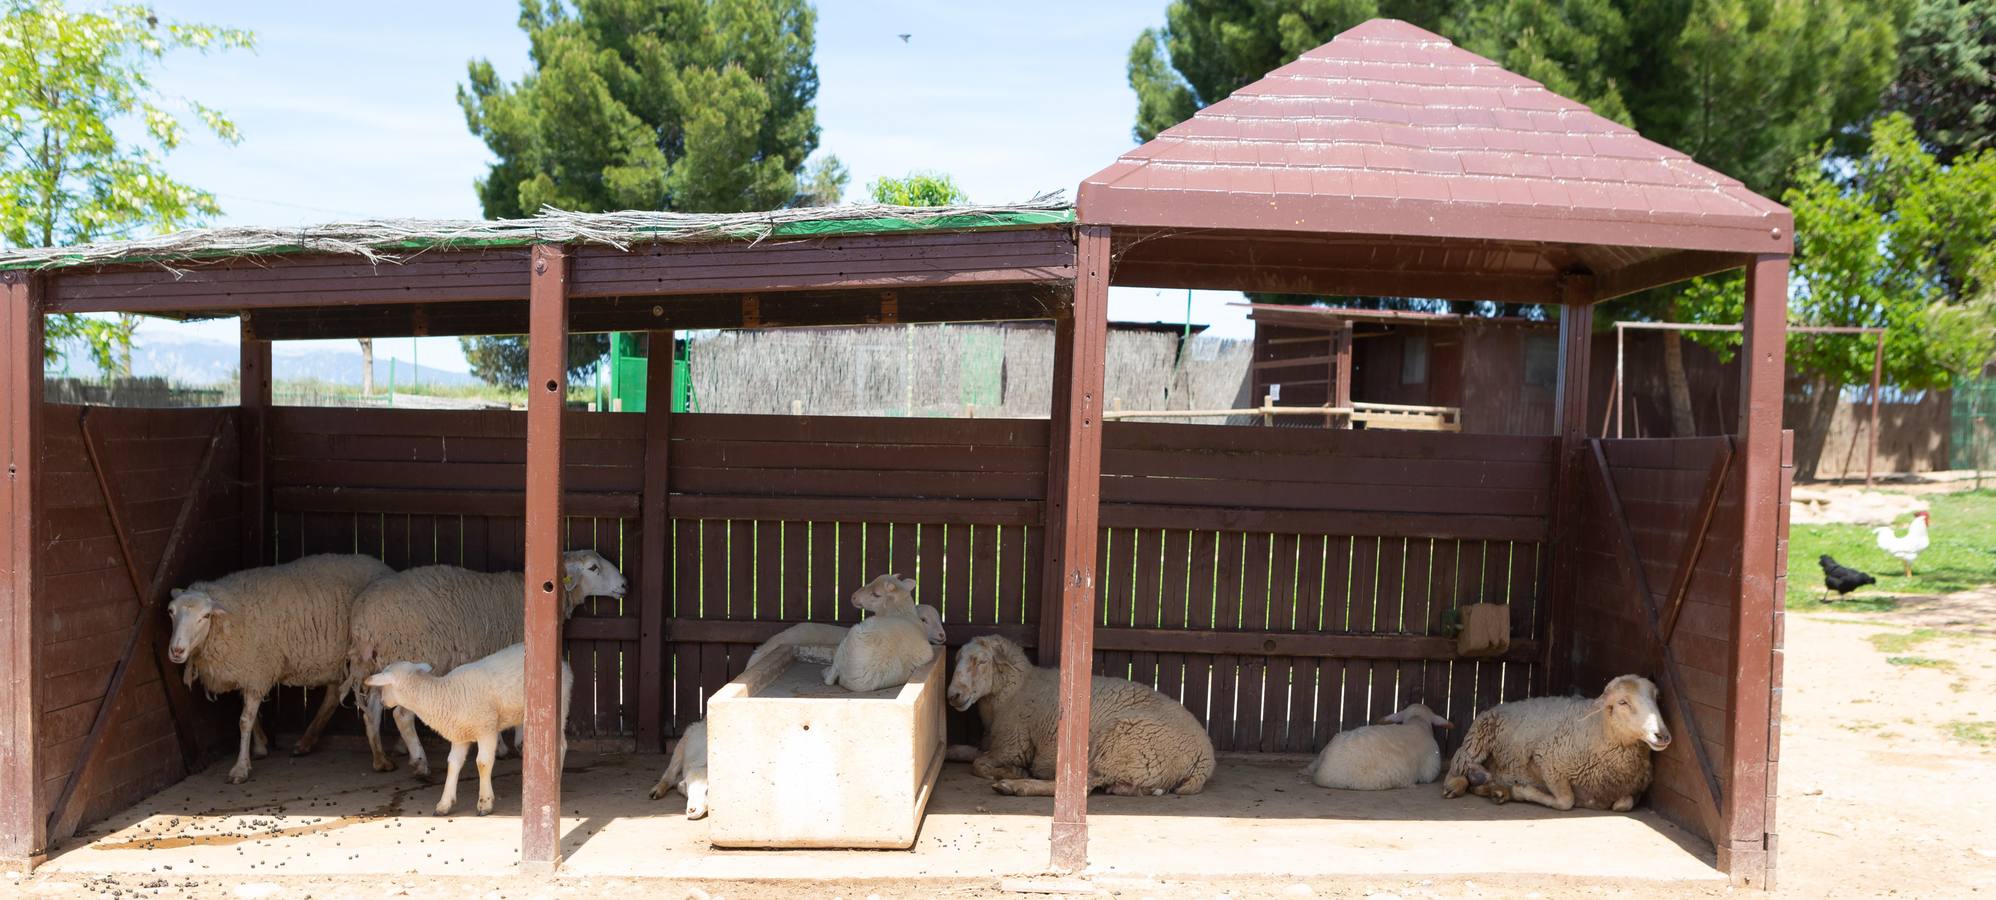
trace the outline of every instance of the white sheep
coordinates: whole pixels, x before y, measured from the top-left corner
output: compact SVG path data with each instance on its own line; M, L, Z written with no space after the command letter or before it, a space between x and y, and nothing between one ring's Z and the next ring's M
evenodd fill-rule
M396 765L382 749L380 734L381 702L367 690L363 678L395 661L423 662L441 674L524 640L524 577L522 572L486 573L442 565L410 569L370 585L354 603L347 662L348 684L360 709L376 771L392 771ZM563 555L561 618L566 619L590 596L624 597L628 583L618 569L594 550L572 550ZM431 772L411 715L401 711L393 717L416 775L427 778Z
M1632 674L1612 679L1598 698L1544 697L1501 704L1478 715L1470 725L1464 741L1451 760L1443 794L1451 799L1469 791L1502 803L1514 798L1566 811L1575 807L1628 811L1651 783L1651 752L1665 750L1672 740L1655 702L1657 690L1652 681Z
M849 627L824 623L806 622L793 625L757 646L750 656L746 667L752 667L773 648L779 646L792 646L796 658L805 663L828 664L832 662L834 649L850 631ZM914 609L932 644L942 643L947 639L939 611L928 605L917 605Z
M491 776L501 730L520 727L525 715L526 651L524 643L512 645L481 659L461 665L444 675L435 675L427 662L396 661L363 681L390 708L411 713L451 743L442 795L434 810L437 815L447 815L453 807L461 768L472 742L478 743L479 795L475 811L481 816L492 812L494 797ZM573 679L569 664L562 662L557 722L566 722ZM565 733L558 733L559 759L565 764L567 745Z
M986 699L991 700L992 718L987 737L990 749L971 762L974 774L994 780L994 791L1021 796L1049 796L1053 793L1059 709L1059 671L1031 666L1020 646L998 635L975 637L961 649L948 692L950 705L961 712ZM1148 687L1122 679L1096 676L1092 682L1089 730L1088 788L1123 795L1197 794L1215 770L1215 752L1205 729L1184 706Z
M707 756L705 723L701 721L688 726L675 746L666 768L648 795L654 800L661 799L668 793L676 789L687 798L685 816L689 819L703 819L708 813Z
M243 699L238 757L228 776L231 783L242 783L250 777L252 749L260 757L266 743L256 717L263 698L279 685L327 688L327 696L294 749L294 756L311 752L344 691L339 689L345 677L348 625L355 598L369 583L393 573L382 561L368 556L321 554L283 564L240 571L211 582L198 582L174 591L167 610L174 627L168 650L169 661L186 665L184 677L190 685L197 679L209 693L240 691Z
M919 617L913 613L892 612L872 616L853 627L835 649L832 664L824 670L824 684L842 686L851 691L863 693L906 682L913 671L932 659L936 649Z
M1303 772L1316 786L1352 790L1384 790L1432 782L1441 770L1440 751L1433 732L1434 727L1451 728L1453 724L1417 702L1386 718L1385 723L1339 732Z

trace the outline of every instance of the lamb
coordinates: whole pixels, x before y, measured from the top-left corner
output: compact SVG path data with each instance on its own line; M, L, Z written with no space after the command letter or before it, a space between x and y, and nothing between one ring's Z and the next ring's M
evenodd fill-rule
M434 810L438 816L448 815L454 805L459 775L471 742L478 743L479 795L475 811L482 816L492 812L494 797L491 776L501 730L521 726L525 713L526 653L524 642L455 668L444 676L435 675L429 663L397 660L363 682L377 692L386 707L413 714L451 743L442 795ZM558 722L566 722L573 679L569 664L562 662ZM559 758L564 764L568 743L564 732L559 735Z
M972 772L993 782L995 792L1019 796L1051 796L1054 790L1055 753L1058 718L1058 670L1033 667L1017 644L994 634L973 639L961 649L948 692L950 705L961 712L984 700L991 700L990 750L972 761ZM1089 731L1088 788L1126 795L1198 794L1215 769L1215 752L1205 729L1185 707L1152 689L1123 679L1097 676L1093 679Z
M932 642L943 638L939 615L932 623L925 623L922 610L929 609L914 603L915 581L891 574L880 576L853 594L853 605L873 614L850 630L835 649L831 666L824 671L824 684L843 686L854 692L866 692L905 682L913 671L934 657Z
M356 597L369 583L393 573L382 561L368 556L321 554L283 564L240 571L211 582L199 582L172 591L168 611L174 627L168 650L169 661L186 665L184 677L190 686L197 679L209 693L240 691L243 699L238 757L228 776L231 784L244 783L250 775L252 750L261 758L265 742L257 717L262 699L279 685L328 688L327 696L293 750L295 756L311 752L344 692L348 624Z
M650 792L650 798L656 801L675 789L687 797L685 816L689 819L703 819L708 812L707 762L705 724L703 720L688 726L675 746L666 768Z
M827 664L832 662L833 650L850 631L850 627L823 623L806 622L793 625L757 646L749 658L747 666L752 667L774 647L788 645L793 647L797 659L808 663ZM941 644L946 638L939 613L933 606L917 605L915 611L926 631L930 644Z
M524 640L524 578L521 572L482 573L451 566L430 566L411 569L374 583L355 601L347 653L347 683L360 709L376 771L392 771L396 765L383 751L380 735L381 702L368 691L362 679L393 661L426 662L439 675ZM571 615L588 596L624 597L628 584L618 569L594 550L571 550L563 554L563 619ZM395 713L395 722L417 776L429 778L428 760L408 712Z
M1470 726L1463 744L1451 760L1442 796L1454 799L1468 790L1501 803L1515 798L1566 811L1576 807L1627 812L1651 783L1651 752L1665 750L1672 740L1656 705L1657 688L1650 680L1633 674L1613 678L1598 698L1544 697L1502 704L1478 715Z
M1441 756L1432 728L1452 728L1452 723L1418 702L1386 718L1386 724L1372 725L1338 733L1303 772L1316 786L1352 790L1384 790L1432 782L1441 770Z

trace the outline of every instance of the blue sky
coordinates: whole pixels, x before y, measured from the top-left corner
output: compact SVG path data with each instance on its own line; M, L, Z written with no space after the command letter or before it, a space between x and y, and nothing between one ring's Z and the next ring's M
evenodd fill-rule
M168 158L175 175L217 193L226 213L216 224L294 225L357 217L478 217L472 184L491 160L482 144L467 131L454 97L469 58L487 57L510 79L526 66L526 39L517 27L517 4L503 0L440 2L247 3L158 0L161 17L242 27L258 33L256 52L171 57L155 83L170 94L198 99L235 117L244 137L237 147L196 139ZM854 175L847 199L857 199L871 179L925 168L948 172L980 203L1018 200L1046 190L1067 190L1130 147L1135 100L1123 73L1128 46L1141 29L1161 21L1165 0L1077 3L1018 0L1000 5L878 0L833 0L818 3L821 151L839 155ZM1183 320L1186 293L1117 289L1111 316L1130 320ZM460 371L466 368L453 339L377 341L377 354ZM1245 336L1249 329L1228 292L1199 293L1192 318L1226 335ZM182 335L233 341L233 322L190 326L148 324L140 339L166 342Z

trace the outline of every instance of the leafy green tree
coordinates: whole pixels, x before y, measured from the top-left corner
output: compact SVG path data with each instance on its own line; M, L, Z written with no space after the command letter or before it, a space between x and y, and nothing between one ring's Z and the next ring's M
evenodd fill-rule
M1941 163L1951 163L1961 155L1996 146L1996 0L1921 0L1901 38L1899 73L1885 95L1885 108L1911 117L1919 134Z
M169 53L182 50L202 52L253 48L251 32L208 25L162 21L144 6L119 5L92 12L71 12L58 0L6 0L0 7L0 243L17 247L53 246L130 237L144 231L183 228L220 212L213 195L170 177L162 160L188 136L184 118L229 144L240 140L234 123L217 111L194 101L167 96L153 86L150 76ZM67 344L82 341L103 371L130 374L130 343L139 318L125 315L109 320L65 314L51 317L46 328L49 360L60 359Z
M1827 166L1810 166L1784 198L1795 213L1798 242L1789 317L1799 324L1887 327L1885 364L1888 381L1905 389L1938 388L1977 371L1996 348L1996 318L1990 299L1996 280L1996 151L1983 151L1945 166L1922 147L1910 118L1895 113L1879 120L1870 131L1871 148L1841 183ZM1837 337L1811 337L1790 341L1789 360L1809 377L1809 428L1798 428L1798 439L1824 437L1842 386L1869 381L1873 352L1869 342ZM1821 447L1798 446L1798 461L1813 461Z
M966 204L970 202L968 195L947 174L936 172L914 172L903 178L882 177L869 184L870 196L875 203L904 206L946 206Z
M529 37L531 70L516 83L502 84L489 60L474 60L458 97L470 128L498 158L477 187L487 217L518 217L547 205L569 210L662 209L690 212L734 212L782 207L800 194L798 176L820 138L813 106L819 83L813 58L815 13L803 0L575 0L522 0L519 24Z
M531 70L516 83L502 83L489 60L474 60L457 95L470 129L497 157L476 187L487 218L522 217L548 206L575 211L638 209L721 213L836 202L849 176L834 156L807 173L805 164L820 140L814 105L819 80L813 59L815 11L801 0L521 0L519 25L529 36ZM526 337L506 336L459 339L476 375L493 383L520 386L526 379ZM585 376L608 350L607 335L571 335L571 375Z

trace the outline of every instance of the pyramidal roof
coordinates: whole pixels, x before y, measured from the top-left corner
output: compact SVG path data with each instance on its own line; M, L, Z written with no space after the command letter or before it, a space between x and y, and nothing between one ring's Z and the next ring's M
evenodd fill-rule
M1748 190L1741 184L1449 41L1404 22L1380 19L1361 24L1162 133L1083 182L1079 192L1079 221L1107 225L1463 238L1784 255L1792 250L1791 217L1785 208Z

